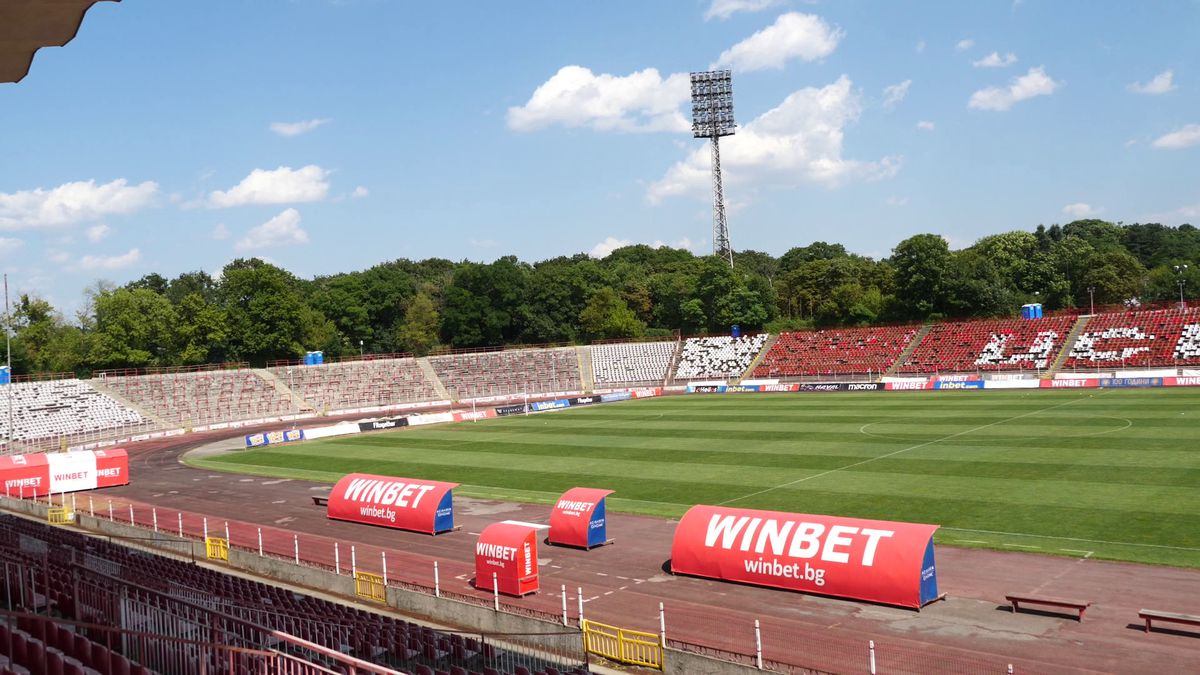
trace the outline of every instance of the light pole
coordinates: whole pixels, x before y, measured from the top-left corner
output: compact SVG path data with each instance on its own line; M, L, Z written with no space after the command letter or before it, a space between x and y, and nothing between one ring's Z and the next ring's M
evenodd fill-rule
M1090 304L1090 315L1095 315L1094 304L1094 295L1095 287L1090 285L1087 289L1089 294Z
M363 345L364 343L362 339L360 339L360 358L362 357L364 352Z
M1184 264L1185 265L1177 265L1173 267L1178 277L1177 282L1179 289L1180 298L1179 305L1180 309L1185 308L1184 293L1183 289L1186 281L1184 275L1188 269L1188 265Z

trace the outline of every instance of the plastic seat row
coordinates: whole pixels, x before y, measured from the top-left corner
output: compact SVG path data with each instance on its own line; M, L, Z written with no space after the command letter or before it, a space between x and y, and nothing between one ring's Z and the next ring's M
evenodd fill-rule
M1076 321L1075 316L1057 316L1038 319L999 319L940 323L933 326L899 367L898 372L911 373L1033 370L1049 368L1062 348L1062 343Z
M761 333L737 337L725 336L697 337L685 339L679 358L674 376L677 379L716 378L728 379L739 377L746 372L765 344L769 334Z
M919 330L919 326L894 326L874 328L845 328L781 333L754 371L754 378L849 374L882 373L892 366Z
M575 348L528 349L488 352L465 353L428 357L437 375L454 399L462 399L495 396L517 396L527 393L531 395L551 392L578 391L582 389L578 357Z
M1107 365L1165 367L1200 364L1200 309L1172 310L1102 314L1092 317L1072 347L1065 364L1068 368Z
M597 385L662 383L666 379L671 361L676 351L677 343L673 341L596 344L590 348L594 381Z

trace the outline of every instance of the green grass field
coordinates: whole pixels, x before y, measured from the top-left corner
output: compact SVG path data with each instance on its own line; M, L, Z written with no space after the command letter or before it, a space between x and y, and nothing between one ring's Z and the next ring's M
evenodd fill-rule
M615 489L609 510L677 517L695 503L724 503L745 507L941 524L938 543L1200 567L1200 389L946 392L681 396L604 405L550 413L362 435L215 456L190 462L203 468L333 482L346 473L356 471L459 482L461 495L549 503L565 489L577 485Z

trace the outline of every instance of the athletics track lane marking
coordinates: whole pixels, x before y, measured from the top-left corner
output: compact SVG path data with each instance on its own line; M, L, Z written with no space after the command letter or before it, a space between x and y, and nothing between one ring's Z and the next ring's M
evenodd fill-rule
M840 467L771 487L721 502L717 505L725 505L811 480L907 452L923 448L934 444L998 425L1038 414L1074 403L1085 399L1080 397L1034 411L1004 419L952 434L893 452L859 461Z

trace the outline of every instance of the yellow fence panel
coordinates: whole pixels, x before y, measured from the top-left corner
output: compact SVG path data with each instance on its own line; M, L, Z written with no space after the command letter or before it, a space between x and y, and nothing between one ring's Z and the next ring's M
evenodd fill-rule
M382 576L365 572L355 572L355 592L357 596L382 603L386 603L386 589Z
M47 520L49 524L56 525L71 525L74 521L74 514L70 507L50 507L47 511Z
M659 635L652 633L628 630L587 620L583 624L585 651L614 661L661 670L663 669L663 647Z
M229 544L227 539L212 537L205 538L206 550L206 555L208 559L228 561L229 555Z

